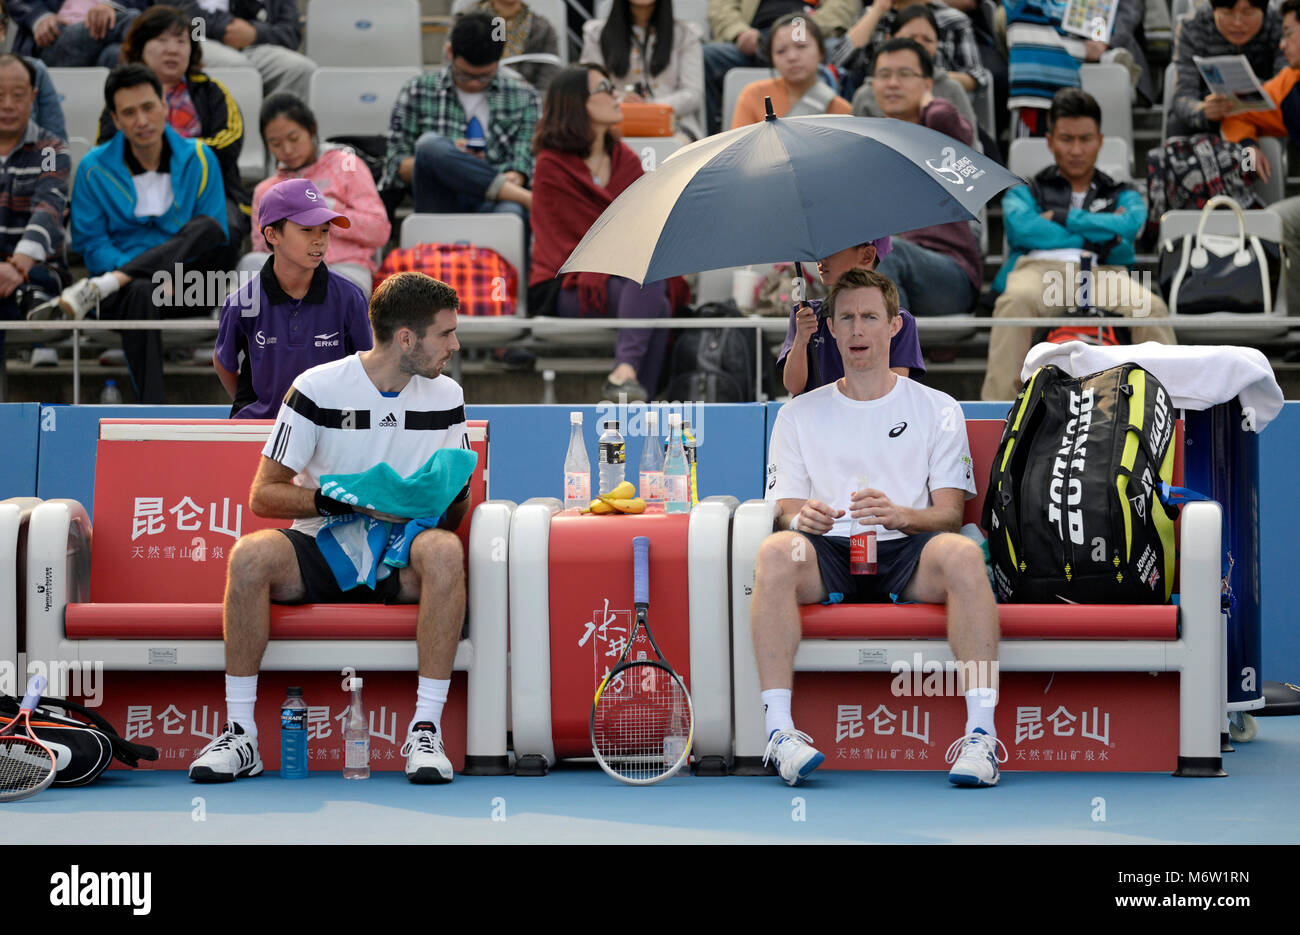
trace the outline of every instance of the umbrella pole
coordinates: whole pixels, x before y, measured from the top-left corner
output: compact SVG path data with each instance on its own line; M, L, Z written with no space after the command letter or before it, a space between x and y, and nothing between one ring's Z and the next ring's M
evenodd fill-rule
M796 275L792 283L791 298L797 311L798 307L805 304L806 290L806 285L801 262L795 260L794 265ZM809 368L810 379L814 386L819 386L821 382L821 370L819 356L810 340L808 354L810 359Z

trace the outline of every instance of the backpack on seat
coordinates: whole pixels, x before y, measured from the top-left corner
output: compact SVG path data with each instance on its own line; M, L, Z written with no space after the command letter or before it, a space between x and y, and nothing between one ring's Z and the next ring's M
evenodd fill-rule
M1160 604L1169 602L1175 569L1174 511L1165 507L1156 484L1172 482L1175 416L1169 394L1156 378L1132 362L1077 379L1050 364L1035 371L1009 411L992 469L983 512L999 601L1011 603L1111 603Z

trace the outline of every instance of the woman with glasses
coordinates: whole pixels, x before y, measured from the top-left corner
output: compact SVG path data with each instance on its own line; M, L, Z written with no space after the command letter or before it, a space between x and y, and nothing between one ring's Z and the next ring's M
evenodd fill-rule
M1167 136L1189 136L1197 133L1218 132L1219 123L1231 111L1232 103L1227 96L1211 94L1194 61L1194 56L1245 55L1260 82L1266 81L1286 67L1286 59L1280 47L1282 29L1280 13L1269 8L1268 0L1210 0L1210 4L1197 7L1192 15L1184 19L1178 30L1174 53L1177 74L1173 102L1168 121Z
M774 23L768 35L766 52L779 77L753 82L744 88L737 101L731 123L732 129L762 121L766 117L765 98L771 98L774 114L779 117L824 114L852 114L851 105L820 80L819 67L825 59L825 44L820 30L811 18L796 13L783 16Z
M578 317L663 318L690 296L681 278L641 286L625 278L589 272L559 274L558 270L608 205L644 173L639 157L615 137L611 128L623 120L616 88L604 66L585 64L565 68L550 83L534 139L535 162L532 219L534 237L528 303L533 314ZM646 400L657 389L668 335L667 329L624 329L616 333L616 365L602 389L606 399Z
M692 140L702 137L701 112L703 101L703 57L701 37L695 24L674 19L672 0L614 0L608 19L591 19L584 25L581 61L605 65L619 86L632 86L638 89L625 95L625 101L652 101L672 106L680 131Z

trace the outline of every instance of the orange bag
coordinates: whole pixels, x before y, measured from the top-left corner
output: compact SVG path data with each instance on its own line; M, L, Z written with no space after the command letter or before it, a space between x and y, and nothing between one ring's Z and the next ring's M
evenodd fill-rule
M422 272L451 286L460 298L460 314L482 316L508 316L516 314L518 290L518 274L514 267L494 249L463 243L453 244L426 243L391 251L384 260L374 283L375 290L388 277L398 272L411 271Z
M667 104L648 102L622 102L621 107L624 118L622 124L616 125L615 130L625 137L664 137L671 136L673 132L673 108Z

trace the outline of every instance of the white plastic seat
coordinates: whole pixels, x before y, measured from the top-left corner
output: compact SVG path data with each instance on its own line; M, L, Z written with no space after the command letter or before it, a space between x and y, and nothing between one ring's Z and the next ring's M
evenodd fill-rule
M311 80L310 104L317 118L319 139L323 141L337 135L381 135L387 133L396 97L405 83L420 74L420 69L413 67L387 68L328 68L317 69Z
M679 139L671 137L624 137L622 142L626 145L636 154L648 171L658 167L666 159L683 146ZM646 156L651 156L652 159L647 168Z
M65 118L65 125L68 135L80 137L92 142L97 139L100 116L104 108L104 84L109 72L108 68L96 67L78 68L49 68L48 71Z
M1130 73L1124 66L1117 64L1085 64L1080 66L1079 76L1082 88L1096 99L1102 111L1102 134L1108 138L1113 137L1119 140L1131 140L1133 136L1132 105L1132 89Z
M744 88L750 83L774 77L777 73L771 68L740 67L729 70L724 77L721 118L722 130L727 130L731 127L737 101Z
M422 67L423 61L420 9L417 0L311 0L307 10L305 55L320 66L359 67L388 67L403 66Z
M243 129L243 141L238 163L240 174L244 179L261 181L267 174L267 153L259 130L260 114L263 97L262 75L254 68L233 67L229 68L213 68L205 70L209 78L220 82L234 98L241 114Z

